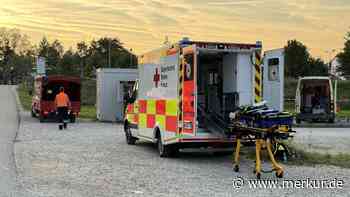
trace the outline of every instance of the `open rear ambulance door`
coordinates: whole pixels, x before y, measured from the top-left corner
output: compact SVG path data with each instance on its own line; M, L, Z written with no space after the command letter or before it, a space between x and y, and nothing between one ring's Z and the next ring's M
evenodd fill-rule
M280 111L284 110L283 106L284 96L284 49L274 49L276 50L266 51L264 56L263 73L263 99L267 102L268 106Z
M182 128L182 134L194 136L196 131L196 90L197 92L196 83L197 56L196 49L196 45L192 45L183 48L180 71L180 88L179 93L182 94L182 108L182 112L178 115L181 116L183 125Z

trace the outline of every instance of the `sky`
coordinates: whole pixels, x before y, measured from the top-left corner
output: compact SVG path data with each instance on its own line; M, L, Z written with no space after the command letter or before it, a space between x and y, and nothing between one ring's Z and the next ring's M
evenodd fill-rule
M58 39L64 43L66 49L75 47L76 43L82 40L88 41L104 36L118 37L124 44L125 48L132 48L137 55L158 47L164 42L166 35L171 42L177 41L184 37L188 37L192 40L217 41L244 43L254 43L258 40L263 42L264 50L284 47L288 39L296 39L302 41L310 50L311 54L316 57L321 57L327 60L332 54L325 52L335 49L339 51L343 46L345 33L350 30L350 0L203 0L32 0L0 0L0 27L17 28L31 37L33 43L37 43L44 35L50 40Z

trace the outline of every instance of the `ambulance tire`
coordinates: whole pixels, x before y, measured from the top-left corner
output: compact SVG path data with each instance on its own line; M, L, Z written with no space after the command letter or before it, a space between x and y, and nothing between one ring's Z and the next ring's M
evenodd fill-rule
M157 136L156 134L157 142L157 146L159 154L160 157L164 157L164 158L168 157L172 157L176 155L176 154L179 150L179 149L168 145L164 145L161 139L160 133L161 132L157 131Z
M158 141L158 150L160 157L169 157L171 156L171 152L170 147L163 144L161 139L156 140Z
M135 144L137 140L138 139L132 136L130 128L127 123L125 123L124 128L125 135L126 137L126 141L128 145L135 145Z
M330 118L328 121L328 123L335 123L335 118Z

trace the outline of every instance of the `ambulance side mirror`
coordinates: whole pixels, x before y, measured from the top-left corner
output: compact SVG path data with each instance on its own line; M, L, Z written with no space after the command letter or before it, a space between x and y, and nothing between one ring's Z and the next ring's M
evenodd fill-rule
M138 82L139 84L138 80L137 80L134 85L132 89L130 91L129 89L128 98L127 102L131 104L135 102L137 98L138 86Z
M129 96L127 102L129 104L135 103L134 102L135 100L133 96Z
M136 91L132 91L129 95L128 93L127 103L130 104L134 103L136 99L137 95L136 97L137 93Z

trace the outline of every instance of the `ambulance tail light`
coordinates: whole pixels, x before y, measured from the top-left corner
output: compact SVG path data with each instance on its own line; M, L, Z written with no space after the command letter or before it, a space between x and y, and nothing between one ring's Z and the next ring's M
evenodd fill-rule
M185 121L183 125L183 128L187 130L192 130L193 128L193 122L191 121Z

